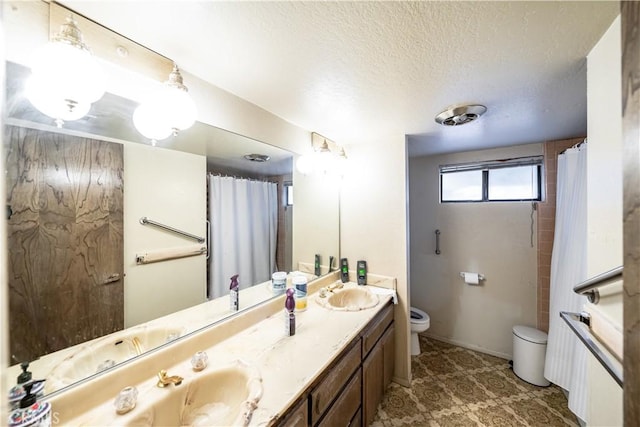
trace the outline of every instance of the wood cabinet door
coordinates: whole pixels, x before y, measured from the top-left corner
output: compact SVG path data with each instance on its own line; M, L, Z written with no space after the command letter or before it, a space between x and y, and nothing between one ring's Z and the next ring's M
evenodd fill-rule
M393 377L395 364L395 330L393 322L381 338L381 344L383 348L383 393L391 382Z
M5 134L7 181L7 214L10 353L12 357L11 363L32 360L42 355L123 329L123 148L120 144L6 125Z
M383 366L384 360L383 347L378 343L371 351L364 361L362 366L363 372L363 391L362 395L363 413L363 425L367 426L371 424L377 411L377 407L383 396Z

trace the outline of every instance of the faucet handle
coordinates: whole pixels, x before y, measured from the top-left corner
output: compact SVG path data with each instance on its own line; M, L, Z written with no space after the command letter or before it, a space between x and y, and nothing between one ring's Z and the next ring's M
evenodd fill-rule
M137 402L138 392L136 387L128 386L121 390L118 395L114 402L114 405L116 409L116 413L120 415L124 414L130 411L135 408Z

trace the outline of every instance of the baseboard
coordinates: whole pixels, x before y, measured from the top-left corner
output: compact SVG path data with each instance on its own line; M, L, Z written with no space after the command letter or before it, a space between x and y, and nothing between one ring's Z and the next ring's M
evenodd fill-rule
M507 360L512 359L512 354L508 354L499 352L492 351L492 350L467 343L455 340L426 333L422 333L418 335L422 335L428 338L432 338L441 341L461 347L493 356Z

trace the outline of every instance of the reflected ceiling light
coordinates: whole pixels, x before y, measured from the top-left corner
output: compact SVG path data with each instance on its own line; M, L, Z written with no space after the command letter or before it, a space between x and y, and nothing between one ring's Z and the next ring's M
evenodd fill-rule
M178 67L175 63L168 79L159 90L154 92L141 104L134 110L133 121L136 128L140 133L151 140L153 146L158 141L166 138L172 135L176 136L180 130L186 130L194 124L197 113L195 104L188 93L188 89L184 84Z
M48 43L36 52L33 58L31 66L31 75L26 84L26 97L39 111L48 116L54 118L57 126L61 128L65 121L71 121L80 119L88 113L92 103L100 99L105 91L105 76L97 61L86 44L74 18L70 16Z
M262 163L266 162L270 160L270 156L262 154L251 153L243 156L246 160L253 162Z

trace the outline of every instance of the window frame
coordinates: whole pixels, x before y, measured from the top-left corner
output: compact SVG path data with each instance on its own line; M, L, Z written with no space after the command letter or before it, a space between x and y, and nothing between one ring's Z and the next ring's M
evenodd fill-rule
M444 165L439 165L439 203L488 203L511 202L539 202L544 200L543 174L544 156L535 156L480 162ZM537 198L503 199L489 199L489 181L490 170L519 167L521 166L536 166L536 182L538 189L538 194ZM482 200L443 200L443 174L469 171L482 170Z

